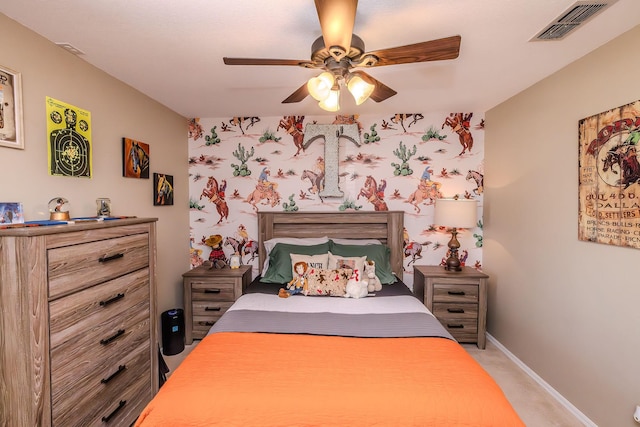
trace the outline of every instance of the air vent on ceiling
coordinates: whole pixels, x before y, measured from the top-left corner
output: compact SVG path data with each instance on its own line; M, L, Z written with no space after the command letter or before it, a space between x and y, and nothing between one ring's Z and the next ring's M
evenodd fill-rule
M594 1L584 1L580 0L573 4L562 14L530 40L535 41L547 41L560 40L598 14L616 2L618 0Z
M85 53L79 49L75 47L69 43L56 43L58 46L77 56L84 55Z

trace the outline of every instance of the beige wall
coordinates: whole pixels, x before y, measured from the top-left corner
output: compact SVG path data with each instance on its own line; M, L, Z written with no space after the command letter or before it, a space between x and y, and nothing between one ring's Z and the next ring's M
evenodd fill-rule
M70 200L72 216L90 216L96 214L96 197L110 197L113 215L129 215L158 218L158 309L162 311L182 304L181 274L189 268L188 251L189 246L187 152L187 123L186 119L18 24L0 13L0 40L11 41L2 44L0 51L0 64L22 74L23 90L25 150L0 147L0 201L23 203L26 220L48 219L47 201L60 194ZM82 178L57 177L48 175L45 100L46 95L91 112L92 117L93 163L93 175L92 179ZM152 180L139 180L122 177L121 140L125 136L151 144L151 171L174 175L175 199L173 206L154 207L152 200Z
M578 120L640 99L640 57L637 53L640 27L636 28L486 113L485 157L484 256L485 271L491 275L488 326L490 333L595 423L601 426L635 426L632 415L640 399L640 275L639 270L640 250L578 241L577 233L578 191ZM640 185L634 184L640 195Z

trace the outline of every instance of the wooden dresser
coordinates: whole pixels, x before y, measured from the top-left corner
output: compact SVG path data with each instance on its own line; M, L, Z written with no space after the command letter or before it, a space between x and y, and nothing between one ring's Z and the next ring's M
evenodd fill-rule
M0 426L129 426L158 390L158 374L155 273L156 263L156 219L133 218L42 227L29 227L0 230Z
M183 274L185 325L185 341L187 345L192 344L193 339L203 339L211 327L242 294L251 281L252 265L242 265L235 270L228 267L217 269L202 265Z
M486 344L487 283L489 276L470 267L465 267L459 272L445 270L443 266L414 266L414 294L423 301L425 305L460 343L476 343L479 349L484 349Z

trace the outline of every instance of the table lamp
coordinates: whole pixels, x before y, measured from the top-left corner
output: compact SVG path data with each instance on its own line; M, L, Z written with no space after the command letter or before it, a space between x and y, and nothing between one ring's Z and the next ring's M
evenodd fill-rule
M453 198L442 198L436 199L435 203L434 224L440 226L450 227L452 235L451 239L448 244L449 250L449 256L444 267L448 271L462 271L461 265L458 255L458 251L460 244L456 237L458 233L457 228L471 228L476 226L477 218L477 201L472 199L461 199L457 197Z

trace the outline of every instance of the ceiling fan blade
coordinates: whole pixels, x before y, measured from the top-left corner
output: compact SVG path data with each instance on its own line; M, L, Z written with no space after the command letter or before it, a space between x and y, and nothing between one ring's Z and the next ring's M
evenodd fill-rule
M374 84L375 88L369 98L376 102L381 102L395 95L397 92L384 84L370 75L360 70L353 72L353 74L359 75L370 84Z
M284 100L283 99L282 103L296 103L301 101L309 95L309 93L307 87L307 83L305 83L288 97Z
M344 49L345 54L349 52L355 19L357 4L357 0L315 0L315 4L326 48L331 51L331 47L338 46Z
M431 61L454 59L458 57L461 39L459 35L445 38L403 46L375 51L368 52L364 55L373 55L378 57L378 61L373 66L380 66Z
M311 67L314 64L307 60L272 59L262 58L235 58L223 57L223 60L226 65L268 65L291 66Z

